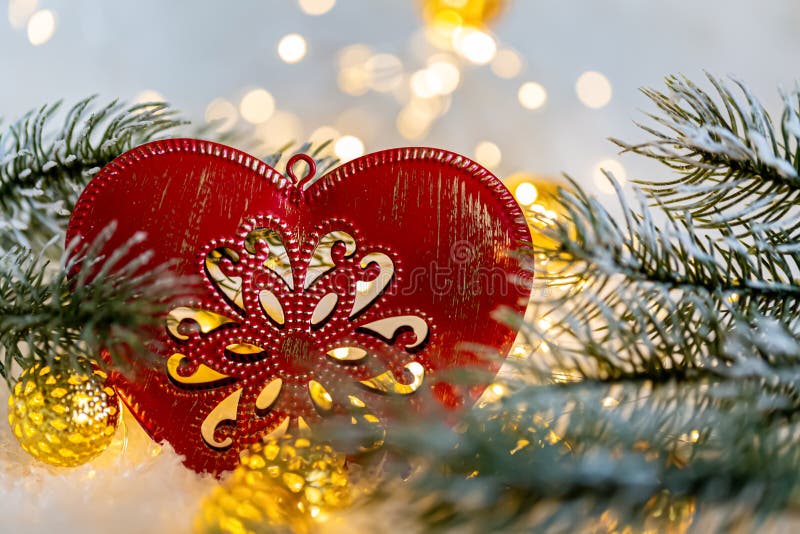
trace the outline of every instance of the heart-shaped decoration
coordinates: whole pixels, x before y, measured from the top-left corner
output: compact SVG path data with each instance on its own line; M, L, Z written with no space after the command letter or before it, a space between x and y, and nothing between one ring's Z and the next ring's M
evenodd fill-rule
M203 280L193 293L175 304L152 344L163 359L158 364L140 362L133 378L120 378L116 386L125 403L155 440L168 440L190 468L216 473L236 467L239 450L271 433L306 431L330 416L347 414L345 420L380 425L391 402L399 400L420 411L428 401L456 407L479 395L484 387L467 392L435 378L438 372L468 365L496 372L498 362L481 357L481 346L505 356L517 332L493 320L492 312L502 306L523 313L531 291L530 277L512 253L531 241L526 221L510 193L490 172L463 156L429 147L385 150L350 161L315 181L313 159L298 154L288 163L288 179L258 159L231 148L206 141L179 139L147 143L113 160L90 183L77 202L66 238L90 242L113 221L117 226L107 250L114 250L139 231L147 236L131 255L153 250L153 265L169 261L176 273ZM298 159L306 162L309 173L298 181L294 172Z

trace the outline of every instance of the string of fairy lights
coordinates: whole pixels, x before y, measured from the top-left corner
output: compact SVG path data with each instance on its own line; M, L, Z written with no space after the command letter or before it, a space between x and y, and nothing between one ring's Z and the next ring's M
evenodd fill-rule
M410 143L424 143L434 125L448 114L453 97L463 82L465 69L486 68L499 78L516 82L516 98L521 108L534 113L548 106L548 90L541 80L525 79L525 60L514 48L505 44L489 30L490 23L509 6L511 0L414 0L426 23L409 38L410 58L374 49L366 43L347 44L334 52L335 57L326 58L336 65L336 86L341 93L357 97L373 92L387 94L396 102L385 109L394 113L395 130ZM377 144L382 131L370 131L363 125L371 123L368 111L357 107L343 110L332 124L316 124L310 132L301 116L279 106L269 87L246 87L235 97L220 95L209 101L202 115L221 132L250 127L262 150L269 151L282 147L288 142L308 139L312 142L333 139L332 152L344 162L362 155L373 142ZM59 17L54 10L40 6L41 0L8 0L8 19L12 28L26 32L30 46L46 45L57 32ZM575 80L575 95L582 105L594 110L606 107L613 98L613 88L608 78L601 72L588 70ZM315 48L312 38L295 32L276 37L273 53L285 64L302 64L311 55L332 54L325 47ZM489 169L498 171L503 161L502 142L485 138L476 142L470 155ZM612 195L613 191L601 169L611 171L620 182L625 182L627 172L616 158L597 161L593 168L593 179L599 192ZM307 17L322 17L337 8L337 0L296 0L296 7ZM157 89L145 89L134 96L137 102L167 100Z

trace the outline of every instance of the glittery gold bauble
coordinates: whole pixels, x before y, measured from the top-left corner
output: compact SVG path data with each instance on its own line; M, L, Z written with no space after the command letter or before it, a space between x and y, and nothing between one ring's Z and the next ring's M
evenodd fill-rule
M619 520L615 513L609 511L603 512L596 524L587 530L592 534L632 534L638 532L646 534L685 534L693 523L695 515L695 500L690 497L675 497L667 490L662 490L649 499L642 510L643 519L640 525L634 527Z
M241 454L241 462L229 479L215 489L202 504L194 525L196 533L222 532L243 533L271 532L277 527L300 533L312 532L329 518L330 512L347 507L351 501L351 494L344 456L335 452L329 445L315 442L309 438L285 435L251 447Z
M558 248L559 243L547 235L547 231L552 231L558 223L568 223L568 212L559 200L558 188L565 188L565 184L559 181L544 179L533 174L521 172L510 176L503 181L522 209L530 226L533 246L535 253L536 268L540 278L544 280L540 273L546 272L551 282L553 277L563 278L565 284L569 284L573 281L568 272L563 271L568 263L561 261L556 261L550 258L548 263L548 252ZM575 225L569 224L569 236L571 240L575 238Z
M552 244L552 240L544 237L537 229L544 230L547 226L564 220L567 215L567 211L558 199L558 188L565 185L558 181L548 180L529 173L521 172L510 176L502 180L523 210L532 228L534 246L546 247Z
M483 28L493 21L508 4L508 0L423 0L422 4L424 17L428 23L433 25L464 26Z
M693 523L695 514L695 498L673 496L669 491L663 490L651 498L645 506L645 531L650 532L655 532L667 534L684 534Z
M114 390L105 384L107 376L102 371L84 372L63 364L57 359L52 367L41 363L36 363L22 373L8 400L9 413L8 420L14 434L25 451L40 460L56 466L73 467L85 463L101 453L111 442L119 419L120 402Z

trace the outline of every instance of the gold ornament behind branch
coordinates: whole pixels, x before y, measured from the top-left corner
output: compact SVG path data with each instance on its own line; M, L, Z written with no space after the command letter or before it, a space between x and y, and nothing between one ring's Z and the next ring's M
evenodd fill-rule
M197 533L224 532L263 532L271 526L287 529L297 533L313 532L317 526L328 520L331 512L347 507L351 501L351 493L344 455L338 454L327 444L314 442L309 438L284 435L253 446L241 455L241 463L225 483L217 487L203 503L193 525Z
M564 184L558 181L544 179L533 174L522 172L511 175L503 181L511 192L524 212L530 228L538 277L547 283L555 283L560 286L574 283L566 269L568 262L557 254L560 244L549 234L560 224L568 225L570 240L575 238L574 226L570 223L568 213L559 198L559 188L565 188Z
M452 26L464 26L478 28L483 28L495 20L506 6L508 0L423 0L422 5L424 19L431 25L444 24Z
M497 43L488 30L488 25L495 20L507 5L507 0L425 0L421 3L423 16L426 23L425 34L429 42L438 48L456 52L471 63L483 65L491 61L497 52Z
M562 239L554 239L554 232L561 226L566 227L566 238L573 241L576 237L575 226L570 220L568 211L562 203L559 188L565 188L565 183L556 180L548 179L526 172L518 172L504 179L504 183L522 209L531 231L533 266L535 273L532 296L526 315L526 320L541 332L541 336L528 335L523 337L511 351L511 356L520 359L528 359L533 353L537 353L537 361L544 368L557 362L548 360L551 349L553 325L558 322L558 315L550 316L549 303L578 292L582 287L580 275L576 271L570 257L563 249ZM554 382L572 381L581 375L566 369L553 370L552 377Z
M114 390L105 384L107 376L102 371L84 372L73 368L56 359L53 367L38 362L22 373L8 400L9 413L8 418L12 430L23 449L39 460L56 466L71 467L80 465L99 455L111 443L119 420L120 402Z

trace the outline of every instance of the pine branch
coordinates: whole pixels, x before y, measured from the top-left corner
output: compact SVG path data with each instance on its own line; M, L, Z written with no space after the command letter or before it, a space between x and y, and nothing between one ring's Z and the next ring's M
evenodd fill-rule
M678 178L666 181L639 181L644 191L680 216L683 211L689 214L703 227L713 228L758 223L773 225L780 221L783 230L795 232L800 224L796 217L788 218L800 197L800 107L800 92L796 89L783 95L784 105L780 124L777 128L762 105L742 82L734 80L738 91L731 90L723 80L707 75L715 94L708 94L686 78L670 77L666 78L667 94L650 88L642 91L658 107L659 114L648 115L656 123L655 127L639 126L653 138L642 143L632 144L617 140L611 140L625 150L656 159L677 172Z
M409 420L391 433L388 446L394 454L418 467L408 482L410 489L389 484L375 500L390 499L394 508L414 517L427 531L444 532L460 527L472 532L517 530L594 531L602 526L602 518L612 513L618 523L635 529L650 521L650 530L665 531L667 518L653 528L654 501L667 495L673 503L703 510L704 505L724 507L724 521L750 520L755 511L763 514L798 506L792 494L800 488L800 450L796 438L800 428L788 412L796 413L800 403L758 381L717 378L661 383L619 381L613 385L585 382L547 386L520 386L498 402L467 413L455 428L443 422L445 417Z
M158 137L183 123L175 118L175 112L162 103L150 103L125 107L115 101L96 107L94 98L86 98L67 111L62 127L52 127L61 103L44 106L28 113L0 134L0 207L4 214L0 227L0 248L7 249L17 244L24 248L40 248L53 236L62 234L64 225L80 192L93 174L117 156L138 145Z
M50 361L57 355L79 365L80 357L88 355L93 361L100 357L100 350L108 350L117 361L134 353L148 354L142 343L144 329L156 322L165 298L181 289L164 268L140 273L148 258L141 257L119 266L132 242L107 258L95 256L101 249L98 243L85 250L63 255L74 259L55 267L42 254L60 250L53 244L63 233L63 226L81 189L94 173L123 152L159 136L182 124L164 103L142 104L126 108L114 101L94 110L94 100L88 97L68 111L62 129L50 128L60 104L49 105L27 114L0 135L0 147L4 156L0 162L0 206L7 215L0 225L0 249L9 248L0 262L0 348L3 358L0 375L13 381L13 361L24 368L39 360ZM296 151L309 153L316 159L319 175L337 163L336 159L322 154L329 142L313 147L307 142ZM289 150L288 146L266 159L275 166ZM108 270L107 276L88 276L99 268Z
M558 199L569 216L554 223L531 211L527 216L540 219L536 227L550 238L551 246L538 247L534 252L538 266L536 274L541 283L565 286L566 292L547 293L536 301L547 328L509 316L505 320L514 322L532 339L544 339L557 361L555 367L575 370L580 376L613 380L641 376L654 380L667 380L706 370L726 360L721 343L736 321L752 324L761 317L791 321L800 311L800 288L791 271L800 261L796 253L759 238L749 247L732 237L730 227L713 236L696 230L691 215L679 219L668 215L661 222L643 200L635 212L619 193L625 220L618 223L598 201L587 196L573 181L574 193L561 189Z
M685 79L668 79L672 96L648 92L665 117L654 117L665 131L647 129L655 140L624 148L661 160L680 175L674 181L646 183L634 206L627 203L615 181L623 215L618 220L573 182L571 191L559 191L558 201L568 216L555 220L531 210L535 232L545 233L531 252L539 282L550 290L537 294L534 322L500 311L497 316L520 327L532 346L542 340L541 348L503 378L510 393L498 402L466 413L452 426L452 416L437 414L422 420L417 416L389 432L388 448L415 468L408 484L386 484L368 509L371 517L382 513L395 530L410 515L428 531L637 531L682 531L687 526L668 525L667 518L687 512L687 524L697 514L721 531L753 527L774 512L798 511L800 486L800 318L800 263L796 209L799 194L797 92L788 97L779 135L758 101L740 84L744 102L713 77L720 103ZM388 515L400 508L403 518Z
M142 341L145 329L160 322L159 314L165 311L168 298L180 291L184 285L170 276L166 266L144 271L150 260L149 254L126 260L129 249L141 241L141 236L135 236L124 246L107 257L97 255L113 229L109 229L88 248L66 253L70 259L58 266L29 251L16 248L0 258L0 352L3 356L0 373L8 381L14 381L14 361L23 369L38 361L51 363L56 356L80 367L82 357L95 361L100 360L101 352L106 350L117 366L123 366L127 357L145 357L148 352Z

